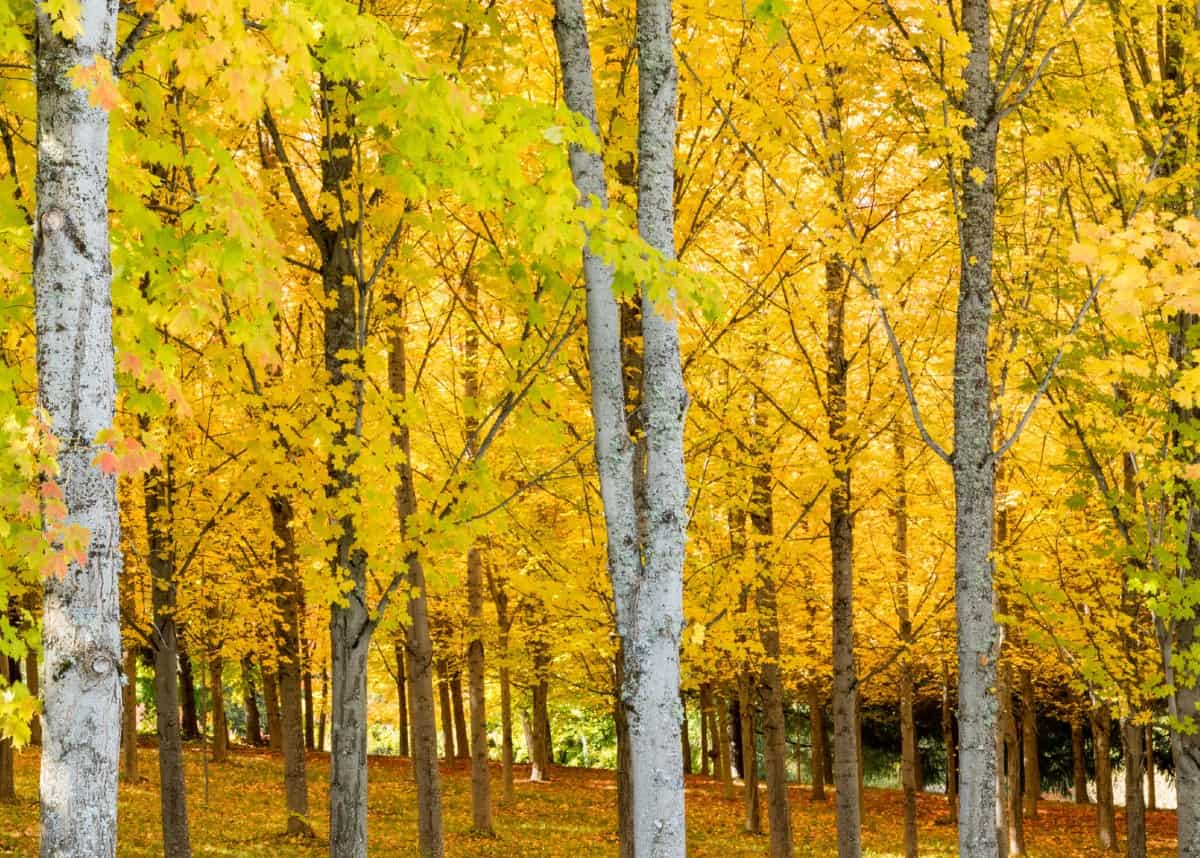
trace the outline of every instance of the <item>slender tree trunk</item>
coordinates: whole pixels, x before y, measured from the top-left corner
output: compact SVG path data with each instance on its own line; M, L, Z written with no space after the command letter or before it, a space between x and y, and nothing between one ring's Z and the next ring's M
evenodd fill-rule
M175 618L176 592L174 549L170 530L171 490L171 461L168 457L164 468L154 467L144 477L145 509L149 546L149 563L152 581L152 605L155 634L155 697L159 752L160 795L164 853L167 858L187 858L191 855L183 760L178 678L179 653Z
M455 732L455 758L460 759L470 759L470 753L468 731L465 712L461 674L456 671L451 677L449 685L452 706L453 724Z
M241 661L243 704L246 715L246 739L253 747L263 746L264 740L261 731L260 715L253 675L253 666L249 657L243 657Z
M122 759L121 778L130 783L135 783L139 780L137 744L137 652L130 646L124 654L124 670L125 682L122 688Z
M1006 802L1008 856L1023 856L1026 852L1024 832L1021 782L1022 750L1019 738L1016 719L1013 712L1013 699L1011 685L1011 669L1006 665L1000 668L1000 714L999 725L1003 735L1003 755L999 758L1004 760L1004 783L1001 792Z
M618 643L614 667L614 717L617 746L617 792L618 848L619 858L636 858L633 825L633 805L632 768L630 758L630 748L629 723L624 703L620 697L624 682L624 656L622 644Z
M498 641L500 668L499 673L501 704L502 760L503 802L510 803L515 799L513 723L512 716L512 684L509 663L509 637L511 622L508 612L508 596L502 585L489 574L489 583L497 613L497 618L499 629Z
M268 746L273 750L280 750L282 746L282 735L281 708L276 671L268 669L264 663L261 672L263 683L263 694L267 713L268 735Z
M1073 713L1070 719L1073 765L1073 785L1074 803L1079 804L1089 804L1085 755L1084 728L1082 717L1077 713Z
M960 785L958 827L959 850L963 856L989 856L999 853L994 813L996 805L996 665L999 655L991 557L994 520L994 476L991 391L989 372L989 331L992 308L992 265L995 219L997 114L995 84L991 76L990 0L963 0L960 23L970 45L963 73L965 88L960 106L970 123L963 131L968 153L961 161L959 234L961 259L954 360L954 454L951 462L955 488L956 600L959 682Z
M306 665L303 675L304 723L305 747L307 751L316 750L315 733L315 719L312 674Z
M428 598L424 565L419 552L411 551L406 558L407 569L406 584L408 589L407 668L409 715L411 726L413 769L417 792L418 816L418 851L420 858L441 858L445 855L440 779L437 748L437 727L434 698L434 660L428 608ZM405 422L397 419L392 428L392 443L400 453L396 506L401 536L408 534L410 518L417 512L417 498L413 478L410 428ZM408 393L405 330L402 324L393 333L388 356L389 390L397 398ZM443 686L443 725L448 727L448 690ZM451 732L446 730L447 758L452 754Z
M445 678L438 678L438 692L443 751L442 757L447 760L452 760L455 756L453 718L451 711L450 691L449 680ZM439 676L444 677L444 672L439 669Z
M826 755L826 731L824 713L824 703L818 686L814 681L808 684L808 701L810 721L810 740L811 744L810 765L812 786L811 797L812 801L826 801L824 759Z
M1092 712L1092 728L1095 765L1097 801L1097 835L1100 846L1108 850L1116 850L1117 846L1110 749L1110 717L1106 709L1097 709Z
M40 698L39 654L36 648L31 647L26 654L24 680L31 697ZM30 618L37 617L41 608L41 600L36 590L29 590L23 598L23 605ZM29 744L39 748L42 744L42 727L40 714L35 714L30 721L30 735ZM124 701L124 692L121 699Z
M951 704L951 687L948 664L943 663L943 680L941 706L943 741L945 750L946 764L945 792L947 798L950 824L957 825L958 813L958 781L957 744L955 734L953 708Z
M1142 727L1127 717L1121 720L1121 730L1124 749L1125 783L1126 851L1127 858L1146 858L1147 852L1145 801L1143 793L1144 777L1144 732Z
M752 406L753 430L751 448L754 469L752 478L749 510L757 569L755 603L759 634L764 656L760 674L759 695L764 715L764 747L768 792L768 813L771 858L791 858L793 852L791 819L787 795L787 749L782 680L780 664L781 650L778 617L776 583L772 563L774 538L772 444L770 440L766 409L756 394Z
M911 650L913 633L909 602L909 586L910 564L908 538L907 469L906 452L902 430L897 423L893 435L896 475L893 515L895 528L893 543L897 567L896 596L900 641L904 649L900 659L900 711L902 758L901 764L904 812L904 849L906 858L918 858L917 805L917 762L916 731L913 710L914 682Z
M183 739L187 741L197 741L200 737L200 732L193 665L189 654L182 642L182 631L177 628L177 656L179 667L179 692L182 711L181 727Z
M681 746L681 750L684 774L693 774L692 749L689 730L686 699L681 691L680 696L680 700L683 716L680 722Z
M318 719L318 729L317 746L318 750L324 751L326 747L325 738L326 734L327 712L326 708L328 699L329 689L328 670L326 665L323 665L321 677L322 687L322 703Z
M716 734L717 740L717 759L718 773L724 787L723 792L725 799L732 799L734 795L732 769L730 756L731 742L730 727L727 716L727 708L723 699L719 698L715 702L715 717L717 724Z
M410 731L408 707L407 677L405 667L406 655L403 637L398 636L393 644L397 667L396 677L398 708L398 754L401 758L410 756Z
M533 747L531 757L531 781L546 781L550 779L550 768L552 761L552 741L548 709L548 680L541 678L534 684L532 696L532 709Z
M706 777L712 773L712 768L710 756L709 725L709 720L711 708L711 685L703 682L700 687L700 734L701 756L701 774Z
M753 681L749 671L743 671L738 677L738 692L743 788L744 831L753 834L762 834L756 741L755 706L752 693Z
M71 562L64 576L45 576L42 639L46 669L43 691L43 746L40 777L41 849L42 858L106 858L115 855L118 759L120 731L120 633L118 581L122 566L116 478L94 465L96 436L113 425L115 400L110 287L112 274L108 228L108 110L89 104L89 93L69 80L74 70L114 59L118 5L112 0L82 0L76 7L81 30L73 39L60 35L58 17L47 4L36 5L37 162L33 260L39 405L57 442L58 487L65 507L64 525L81 527L91 536L83 564Z
M210 659L209 664L209 674L210 696L213 719L213 733L212 756L213 762L224 762L228 760L229 746L228 724L225 709L223 678L224 660L218 656Z
M11 803L17 800L15 781L15 763L13 742L11 737L5 736L0 739L0 802ZM5 681L6 687L21 680L20 670L17 660L0 655L0 675Z
M1146 788L1147 795L1145 808L1149 811L1156 811L1156 780L1153 745L1153 727L1150 723L1145 726L1145 750Z
M278 657L278 740L272 723L272 746L281 748L283 755L288 834L310 836L313 832L308 821L309 813L306 772L306 757L302 722L301 639L303 588L297 557L294 528L294 510L289 497L276 493L269 500L274 537L275 599L278 610L275 633Z
M1027 817L1036 819L1038 815L1038 804L1041 792L1041 781L1037 734L1036 698L1031 671L1027 668L1020 668L1022 711L1022 735L1024 770L1024 812Z
M487 728L485 705L484 670L484 650L481 627L483 618L483 585L482 562L478 545L468 551L468 569L469 612L473 630L468 649L468 661L472 774L471 782L473 829L477 834L493 834L488 759Z
M833 654L834 776L839 858L857 858L861 855L860 800L855 702L857 683L854 650L853 610L853 516L848 442L846 438L848 364L844 347L844 317L848 279L844 263L836 257L825 264L825 285L827 320L827 387L830 440L836 448L832 459L834 483L830 498L830 542L833 576Z

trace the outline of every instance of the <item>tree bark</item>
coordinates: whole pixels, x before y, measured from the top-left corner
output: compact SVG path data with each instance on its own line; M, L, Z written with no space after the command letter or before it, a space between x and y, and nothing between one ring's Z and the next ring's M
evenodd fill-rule
M396 677L398 708L398 755L402 757L410 757L410 725L409 720L407 682L405 666L406 656L405 646L403 638L398 636L393 644L397 667Z
M1098 842L1103 849L1116 850L1117 846L1110 749L1110 717L1106 709L1094 709L1091 716L1095 765L1097 799L1096 803L1097 811L1096 817Z
M1146 810L1152 811L1156 810L1156 780L1153 743L1153 724L1147 724L1145 728L1145 757L1146 779Z
M137 744L137 652L131 647L127 647L124 657L124 670L125 682L122 688L122 728L121 751L122 759L121 778L130 783L135 783L139 780Z
M759 695L764 715L764 752L766 765L771 858L791 858L793 852L791 819L787 795L787 748L782 681L780 662L781 652L777 602L777 586L772 565L774 530L772 444L770 440L766 409L756 394L751 408L753 422L751 448L753 468L749 509L757 571L755 603L759 635L764 657L760 673Z
M179 666L179 694L182 711L181 726L183 740L188 741L197 741L200 737L200 732L193 665L189 654L183 643L181 630L177 625L177 658Z
M25 664L24 680L30 695L34 698L40 698L39 652L36 648L30 647L26 655ZM37 590L29 590L23 598L23 606L31 619L37 616L41 608L41 602ZM42 726L40 714L35 714L30 721L30 736L29 745L39 748L42 744ZM122 705L124 706L125 694L123 684L122 689Z
M209 664L209 674L210 696L213 720L213 731L212 760L216 763L228 761L229 743L228 726L225 708L223 681L223 673L224 661L219 655L210 659Z
M276 671L270 669L264 664L261 671L264 701L267 711L268 737L267 735L268 745L272 750L280 750L282 746L282 737L281 708Z
M606 523L609 570L626 662L622 694L629 716L635 852L641 858L679 858L685 854L683 781L679 727L679 644L683 625L682 582L686 487L683 463L683 429L687 400L682 378L677 325L672 314L662 314L647 289L642 289L643 379L644 473L635 474L635 456L625 408L620 319L613 291L613 271L585 245L583 251L587 298L588 349L596 454ZM677 76L671 37L671 9L668 0L638 0L636 26L639 98L637 223L642 238L668 260L674 258L674 161ZM599 137L587 30L581 0L556 0L554 26L567 106L585 117ZM598 154L574 145L570 153L572 173L583 205L608 205L603 160ZM638 499L635 480L655 488Z
M825 785L826 730L824 712L824 703L818 686L814 681L808 684L808 701L810 721L810 732L811 752L810 756L811 788L811 801L826 801Z
M294 511L290 498L276 492L269 500L274 539L275 599L278 612L275 628L275 639L278 657L278 679L279 709L277 715L278 737L272 723L272 746L281 748L283 757L287 816L287 834L311 836L313 832L308 821L309 811L306 772L306 756L303 730L301 670L301 637L303 589L297 557L294 527Z
M469 613L473 631L468 648L468 665L472 771L471 784L473 827L474 833L489 835L493 833L488 753L484 679L484 649L482 637L483 603L483 576L480 549L477 544L468 551L468 577Z
M532 695L532 715L533 743L530 781L546 781L550 779L550 769L552 762L552 741L548 709L548 680L543 677L534 684Z
M82 0L77 7L81 31L72 40L57 33L55 17L44 3L36 5L37 164L33 254L38 388L38 403L57 442L58 485L65 509L64 525L80 525L90 536L83 563L70 562L65 576L45 576L42 636L46 682L43 689L43 746L40 777L41 847L42 858L106 858L115 854L120 708L121 649L118 586L122 564L116 478L95 466L97 435L114 424L115 390L112 335L110 243L108 233L108 110L90 105L88 91L70 82L71 71L114 58L118 8L115 0Z
M839 858L857 858L861 855L860 800L855 704L857 683L854 649L853 608L853 514L848 442L846 438L848 365L844 345L844 318L848 278L843 260L835 258L825 262L825 277L827 384L829 436L834 449L832 459L834 482L830 498L830 523L829 534L833 580L833 662L834 778Z
M450 691L449 680L444 677L444 672L439 670L438 692L443 751L442 755L443 759L450 760L455 758L453 717L451 711Z
M1041 792L1041 781L1037 734L1036 698L1031 672L1028 668L1020 668L1022 714L1022 735L1024 770L1024 812L1027 817L1036 819L1038 815L1038 804Z
M170 523L172 497L171 458L167 457L164 468L152 467L143 478L145 519L147 526L154 630L156 720L159 742L160 798L164 853L167 858L187 858L191 852L185 788L178 677L182 672L177 670L180 658L174 614L176 605L175 555Z
M712 706L711 699L711 685L703 682L700 687L700 734L701 756L701 774L706 777L711 775L713 767L710 755L710 739L709 720Z
M1145 802L1143 793L1145 761L1143 728L1127 717L1121 720L1122 739L1124 747L1125 781L1126 851L1127 858L1146 858L1147 852Z
M1026 852L1024 833L1021 783L1022 751L1017 728L1017 722L1013 712L1013 699L1011 685L1011 669L1006 665L999 669L999 697L1000 715L998 725L1003 737L1002 754L998 758L1004 761L1004 776L1002 788L998 792L1006 803L1007 840L1009 856L1023 856Z
M470 752L468 730L466 719L461 678L461 674L457 669L451 676L449 687L452 705L453 723L455 731L455 758L460 759L470 759Z
M621 693L624 683L624 657L622 645L618 642L614 668L614 718L617 747L617 793L618 849L619 858L636 858L633 825L633 799L631 774L629 723Z
M0 739L0 802L11 803L16 801L14 745L11 737L5 736ZM0 655L0 675L5 681L5 687L22 680L18 661L7 656Z
M443 858L445 851L433 683L434 663L425 572L421 555L416 551L410 551L406 558L407 569L405 583L408 589L407 665L409 712L412 728L413 771L417 789L418 815L418 853L421 858ZM396 503L401 536L408 535L410 519L417 511L417 499L413 477L410 427L398 418L393 426L391 443L400 451L399 474ZM402 324L394 331L389 352L389 391L400 398L408 393L405 330ZM447 689L443 694L443 726L447 725L448 710ZM451 733L446 731L447 757L451 754Z
M743 671L738 678L738 694L741 758L743 785L743 822L745 832L758 835L762 833L758 783L758 770L756 740L755 707L752 695L753 681L748 671Z
M900 710L902 757L901 765L904 813L904 850L906 858L918 858L917 805L917 762L916 731L913 710L914 682L911 649L913 642L913 632L909 602L910 563L908 538L907 465L903 433L898 424L892 433L896 470L895 497L893 503L894 532L893 545L897 567L897 573L895 601L897 608L900 644L904 649L899 660L900 682Z
M305 749L309 751L316 750L314 701L312 675L306 663L303 675L304 721Z
M1085 755L1084 727L1082 717L1077 713L1073 713L1070 719L1073 765L1073 785L1074 803L1079 804L1089 804Z
M248 656L241 659L241 667L243 704L246 715L246 736L247 742L256 747L264 745L264 740L261 731L261 724L260 715L253 675L253 664Z
M684 775L693 773L692 748L689 732L686 699L681 691L681 707L683 714L679 727L681 738L681 751Z
M941 707L943 738L946 760L945 792L947 798L950 824L957 825L958 813L958 779L957 746L954 725L954 715L951 703L951 687L948 664L943 663L943 679Z
M509 636L512 621L508 611L508 595L503 585L489 571L488 580L497 614L499 662L499 673L501 708L503 801L508 804L515 799L513 726L512 713L511 672L508 661L509 657Z
M716 734L717 738L717 757L716 761L719 775L724 787L723 794L726 799L733 799L734 793L731 760L731 737L727 714L728 710L723 699L717 698L715 702L715 717L717 724Z

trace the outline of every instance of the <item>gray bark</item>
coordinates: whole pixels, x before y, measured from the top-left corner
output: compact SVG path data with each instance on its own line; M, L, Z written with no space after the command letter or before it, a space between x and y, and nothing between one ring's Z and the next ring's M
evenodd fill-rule
M844 263L836 257L825 264L825 301L827 313L827 335L826 342L829 437L834 448L832 459L834 482L830 497L830 522L829 533L833 582L833 664L834 778L839 858L857 858L861 855L859 754L855 707L857 684L854 650L853 581L853 527L851 475L845 431L847 418L846 403L848 365L844 347L844 316L848 279Z
M411 753L410 748L410 721L408 707L407 674L405 667L406 657L406 651L403 636L398 636L394 643L394 650L397 668L396 679L398 706L398 757L409 757Z
M824 759L826 755L826 729L824 713L824 702L817 684L813 682L808 684L808 702L810 722L810 740L811 744L810 765L812 786L811 797L813 801L825 801L825 770Z
M712 768L710 756L709 723L711 712L711 685L707 683L701 683L699 695L700 715L701 775L708 777L712 772Z
M228 726L224 703L223 672L223 660L219 655L210 659L208 667L209 671L209 685L213 722L212 758L213 762L224 762L228 760L229 746Z
M277 679L278 675L274 669L270 669L263 663L261 671L265 707L267 711L268 745L272 750L280 750L282 746L282 733L280 700Z
M453 722L455 733L455 758L460 759L469 759L471 755L464 703L461 676L461 672L456 669L452 675L449 684L449 690L452 704Z
M246 715L246 739L249 744L256 747L265 744L261 731L260 715L253 675L253 664L248 656L241 659L241 667L243 704Z
M145 497L144 507L148 534L148 557L152 581L152 604L154 633L156 723L159 741L160 800L164 855L168 858L186 858L191 855L182 746L182 729L177 667L179 662L177 627L174 616L176 605L175 558L169 519L171 504L171 459L167 457L165 470L156 466L145 474L143 481Z
M421 556L413 550L406 558L408 591L407 667L412 743L413 768L418 800L418 853L421 858L442 858L445 853L433 680L434 663L425 573ZM397 515L402 536L408 532L410 519L418 507L412 469L411 434L407 423L397 420L393 427L392 442L400 451L399 476L396 498ZM395 396L404 396L408 390L404 328L400 327L394 332L389 352L389 390ZM448 743L447 757L452 750ZM443 708L443 718L449 715Z
M1111 720L1107 709L1099 708L1092 711L1091 720L1095 763L1097 839L1101 847L1110 850L1116 850L1117 846L1112 774L1110 752L1110 734Z
M733 781L730 754L731 745L730 726L728 721L726 701L722 698L718 697L716 701L715 712L717 743L717 759L718 773L723 785L723 793L726 799L733 798Z
M613 271L585 247L583 254L587 294L588 349L596 452L606 524L609 569L616 605L617 629L626 650L622 696L628 708L635 853L641 858L681 858L685 853L684 800L679 722L679 646L682 627L682 575L686 490L682 445L686 403L676 322L661 313L644 289L642 310L645 453L645 485L654 486L640 511L635 496L634 452L626 421L619 315L612 289ZM671 36L671 7L667 0L639 0L637 7L637 47L639 76L638 225L642 239L668 259L674 259L674 168L676 73ZM557 0L554 27L568 108L583 115L599 138L586 24L580 0ZM571 147L571 169L583 205L607 205L602 157L579 147ZM644 541L639 528L639 513L646 524Z
M1073 795L1075 804L1089 804L1085 756L1084 727L1082 717L1077 713L1072 713L1070 720L1070 724L1072 744L1073 780Z
M1036 698L1031 671L1027 668L1021 668L1022 740L1024 768L1024 814L1030 818L1038 818L1038 803L1041 792L1041 781L1037 734Z
M1156 811L1156 779L1153 744L1153 724L1147 724L1145 728L1145 749L1144 754L1146 774L1146 811Z
M1121 721L1121 730L1124 749L1125 783L1126 858L1147 858L1147 849L1145 805L1143 792L1144 776L1144 732L1142 727L1127 717Z
M449 680L444 677L444 670L439 669L439 679L437 684L442 740L442 755L445 760L452 760L455 756L453 718L451 711Z
M953 388L954 410L954 450L951 462L955 488L955 566L959 677L958 704L960 781L958 826L959 852L965 856L991 856L999 853L994 813L996 802L996 664L999 654L999 638L995 615L991 552L994 521L994 469L992 439L991 383L988 370L989 332L992 309L992 266L995 219L997 114L995 85L990 70L990 0L964 0L961 15L962 28L971 43L964 74L963 113L972 123L962 131L969 154L962 160L960 181L960 277L957 309Z
M88 93L67 79L74 67L94 65L97 57L113 61L116 38L116 0L79 0L80 33L71 40L59 35L44 5L36 5L37 159L37 209L34 224L34 277L37 344L37 398L58 446L59 483L67 522L87 529L90 539L83 563L71 563L62 577L47 577L44 586L42 637L46 682L42 688L41 851L43 858L103 858L116 852L116 798L121 706L121 638L118 581L121 569L120 522L115 477L95 467L97 434L113 425L116 388L113 372L112 301L108 230L108 111L88 104Z
M743 671L738 678L739 735L741 752L743 788L743 825L745 832L753 834L761 834L761 807L759 799L755 714L755 705L752 694L753 682L749 671Z

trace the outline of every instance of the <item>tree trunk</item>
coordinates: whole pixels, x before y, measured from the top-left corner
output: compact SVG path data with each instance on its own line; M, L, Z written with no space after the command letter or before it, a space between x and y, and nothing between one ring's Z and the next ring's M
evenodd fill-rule
M1092 727L1097 799L1096 803L1097 811L1096 817L1098 842L1102 848L1114 851L1117 847L1110 750L1110 717L1107 710L1097 709L1092 712Z
M305 747L307 751L316 750L315 735L315 719L312 674L306 663L303 675L304 723Z
M263 664L261 672L263 683L263 694L267 712L268 734L268 746L273 750L280 750L282 746L282 733L280 699L278 690L277 673Z
M1146 858L1147 852L1145 803L1143 794L1144 772L1144 732L1142 727L1127 717L1121 723L1124 751L1125 775L1125 810L1126 820L1127 858Z
M946 761L945 792L947 798L950 824L956 825L958 817L958 785L957 744L955 736L953 708L951 704L951 688L948 665L943 662L943 679L941 707L943 738Z
M167 457L165 468L153 467L144 476L145 513L148 535L153 617L155 636L155 700L159 750L160 794L164 852L166 858L188 858L191 853L186 798L178 679L180 659L174 615L176 607L176 583L174 571L174 548L170 529L172 474L171 458Z
M1145 728L1145 757L1146 779L1146 810L1151 811L1156 810L1156 780L1153 743L1153 724L1147 724Z
M278 611L275 631L278 659L278 684L279 702L278 719L279 737L277 742L274 723L272 727L272 745L281 748L283 757L287 816L287 834L311 836L313 832L308 820L309 813L306 770L306 755L303 731L301 663L301 636L303 588L297 557L294 527L294 510L289 497L276 493L269 500L274 538L275 600Z
M683 463L683 430L687 399L682 377L677 326L673 313L663 314L647 289L642 289L643 399L638 409L645 427L643 472L629 432L624 384L620 316L613 291L613 270L584 243L583 262L587 292L588 349L596 455L603 502L618 633L623 641L626 659L622 695L628 712L635 853L641 858L676 858L685 854L683 781L679 727L679 644L683 625L682 596L686 487ZM669 260L674 258L674 157L677 78L671 36L671 8L668 0L637 0L636 28L639 98L637 224L643 240ZM581 0L556 0L553 25L568 107L586 118L599 137L587 29ZM573 177L583 205L608 206L603 161L598 154L575 145L570 154ZM655 488L639 496L635 482Z
M1084 727L1082 719L1078 713L1073 713L1070 719L1073 765L1073 785L1074 803L1079 804L1089 804L1085 756Z
M31 696L36 699L40 698L39 653L36 648L30 647L26 655L24 679L27 688ZM30 619L36 617L41 609L39 594L36 590L29 590L23 598L23 605ZM39 748L42 744L42 727L40 714L35 714L30 721L30 735L29 744ZM122 701L125 699L123 686Z
M1017 722L1013 712L1013 700L1011 684L1011 669L1006 665L1000 668L1001 678L998 693L1000 697L1000 713L999 726L1003 734L1004 781L1002 794L1006 802L1008 856L1023 856L1026 852L1024 832L1021 781L1022 759L1022 749L1018 733Z
M618 642L614 668L614 718L617 747L617 806L618 828L618 858L636 858L633 825L633 801L631 773L629 724L624 704L620 695L624 682L624 661L623 646Z
M327 666L323 664L321 677L322 687L322 703L318 719L318 727L317 746L318 750L324 751L326 747L325 737L326 735L327 711L326 710L329 690L328 671Z
M826 341L829 436L834 449L831 458L835 481L830 497L830 526L829 533L833 581L833 662L834 778L839 858L857 858L861 855L860 800L855 702L857 683L854 650L853 610L853 517L848 442L844 436L847 419L846 401L848 366L844 345L844 318L848 279L844 263L837 257L825 264L825 300L827 315L827 337Z
M740 734L741 762L743 785L743 815L744 831L753 834L762 834L758 782L758 772L756 739L755 708L752 696L752 680L748 671L743 671L738 678L738 699Z
M418 818L418 853L421 858L441 858L445 854L433 682L434 664L428 609L428 596L423 560L418 552L412 550L406 558L408 599L407 660L408 694L412 732L413 771L417 790ZM392 431L392 443L401 453L396 501L401 537L408 533L410 519L417 511L417 501L412 470L411 432L403 420L395 420ZM389 390L396 397L404 396L408 392L404 326L400 326L394 331L389 353ZM443 725L448 714L446 692L443 692ZM447 741L447 757L452 751Z
M468 731L466 720L461 677L461 673L457 671L451 677L449 685L452 707L453 724L455 732L455 758L460 759L469 759L470 753Z
M720 778L724 786L723 792L725 799L733 799L734 793L731 760L731 730L727 715L728 710L723 699L717 698L715 702L715 717L717 724L716 734L717 740L717 756L716 761Z
M445 678L438 678L438 692L443 751L442 755L443 759L452 760L455 756L453 718L451 711L450 691L449 680ZM439 676L444 677L444 673L439 669Z
M246 714L246 741L257 748L265 743L261 731L260 714L253 677L253 665L248 656L241 659L242 688L244 709Z
M185 741L197 741L200 737L200 732L193 665L189 654L182 643L181 634L177 627L177 658L179 666L179 677L180 701L182 709L182 718L181 722L182 736Z
M703 682L700 687L700 718L701 774L706 777L711 776L713 768L710 756L710 739L709 720L712 706L711 697L711 685Z
M493 831L489 771L484 679L484 647L482 637L483 603L483 572L479 546L475 545L469 550L467 558L469 607L472 635L468 648L468 673L469 677L472 774L471 783L473 830L479 834L491 835Z
M120 633L118 581L122 566L116 478L94 465L96 436L113 425L115 400L110 287L112 274L108 230L108 110L89 104L88 90L69 81L74 70L114 59L118 7L113 1L83 0L76 7L82 31L73 39L59 34L59 17L45 4L36 5L37 162L33 260L39 405L57 442L58 487L65 509L64 525L81 527L91 536L83 564L70 562L63 576L45 576L42 636L46 681L43 691L43 746L40 777L41 853L46 858L109 858L116 850L117 781L120 728Z
M770 440L766 409L756 394L752 406L753 430L751 448L754 469L752 477L749 509L757 569L755 600L759 637L764 656L760 674L759 695L764 715L764 747L768 792L768 813L771 858L791 858L793 852L791 819L787 795L787 749L782 680L780 664L781 650L778 618L776 582L772 565L774 532L772 445Z
M369 635L362 633L369 620L364 602L352 596L344 606L335 604L331 608L330 624L332 700L329 802L330 806L329 850L331 858L367 858L367 670ZM342 555L351 570L352 581L360 580L358 567L366 558L350 559L349 551ZM348 549L353 545L352 524L343 523L343 548ZM297 722L294 735L298 745L302 734ZM292 732L285 729L285 737Z
M895 603L897 607L900 643L904 649L900 658L900 711L902 758L901 764L904 813L904 850L906 858L918 858L917 805L917 762L916 731L913 710L914 682L911 650L913 633L909 602L909 586L910 564L908 539L907 466L903 433L898 423L892 432L896 471L895 496L893 504L894 532L893 545L897 567Z
M1037 734L1036 700L1031 671L1023 667L1020 671L1021 683L1023 759L1024 763L1024 814L1030 818L1038 818L1038 803L1041 792L1041 781Z
M959 232L961 265L956 320L953 396L954 402L954 454L951 461L955 490L955 600L957 624L959 680L958 706L960 782L958 826L959 852L965 856L987 856L999 854L994 813L996 805L996 664L1000 653L993 587L992 542L994 522L994 472L992 428L991 380L989 376L989 331L992 309L992 264L995 221L997 112L995 85L991 75L990 0L963 0L960 23L970 45L963 73L965 88L960 106L970 123L962 130L968 153L961 159Z
M228 726L225 708L223 681L223 671L224 663L222 657L218 656L210 659L209 664L209 674L210 696L213 720L213 733L212 756L213 762L224 762L228 760L229 748Z
M135 783L139 780L137 745L137 652L131 647L127 647L124 657L124 670L125 682L122 688L122 759L121 778L130 783Z
M397 667L396 677L398 708L398 757L410 757L410 732L407 690L407 682L405 666L406 656L403 638L398 636L393 644Z
M679 726L681 737L681 751L683 766L683 774L693 774L692 748L690 739L686 699L681 690L680 697L681 708L683 715Z
M824 705L818 685L814 682L808 684L808 701L810 721L810 740L811 744L810 765L812 786L811 797L812 801L826 801L825 782L826 730L824 712Z
M0 802L11 803L16 802L14 746L11 737L5 736L0 739ZM0 655L0 675L5 681L5 687L21 680L18 661L7 656Z
M531 752L531 781L547 781L550 777L550 768L552 760L552 741L548 710L548 680L541 678L533 686L532 717L533 745Z

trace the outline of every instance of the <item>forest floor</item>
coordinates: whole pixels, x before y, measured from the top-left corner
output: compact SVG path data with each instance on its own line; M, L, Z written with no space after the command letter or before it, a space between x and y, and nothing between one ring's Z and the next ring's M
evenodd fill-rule
M573 858L609 858L616 855L614 774L609 771L555 767L550 783L529 784L527 767L518 767L515 802L495 807L496 838L482 838L470 834L469 763L442 766L448 855L452 858L546 858L569 855ZM297 841L282 837L284 800L281 757L268 752L237 748L228 763L208 766L208 793L206 802L200 746L186 749L192 849L196 856L259 856L277 858L317 858L328 853L324 838ZM725 798L719 781L689 776L687 784L689 855L693 858L760 858L767 854L767 839L742 833L740 800ZM415 790L407 761L373 756L370 760L369 838L372 855L415 856ZM1095 845L1094 807L1045 800L1037 819L1025 822L1029 858L1081 858L1108 855ZM138 761L144 776L140 783L120 785L119 854L122 858L156 858L161 855L157 763L153 748L140 748ZM38 850L37 752L17 752L17 804L0 804L0 854L35 856ZM901 855L902 795L895 790L866 789L863 835L865 855L882 858ZM797 785L791 791L796 857L836 855L833 801L812 803L807 788ZM933 793L919 796L921 855L955 856L954 829L946 823L946 799ZM327 829L328 754L310 754L308 769L314 826L322 835ZM1175 853L1175 819L1172 810L1149 813L1150 856L1164 858ZM493 796L500 797L500 770L493 765ZM1123 811L1117 810L1120 835Z

